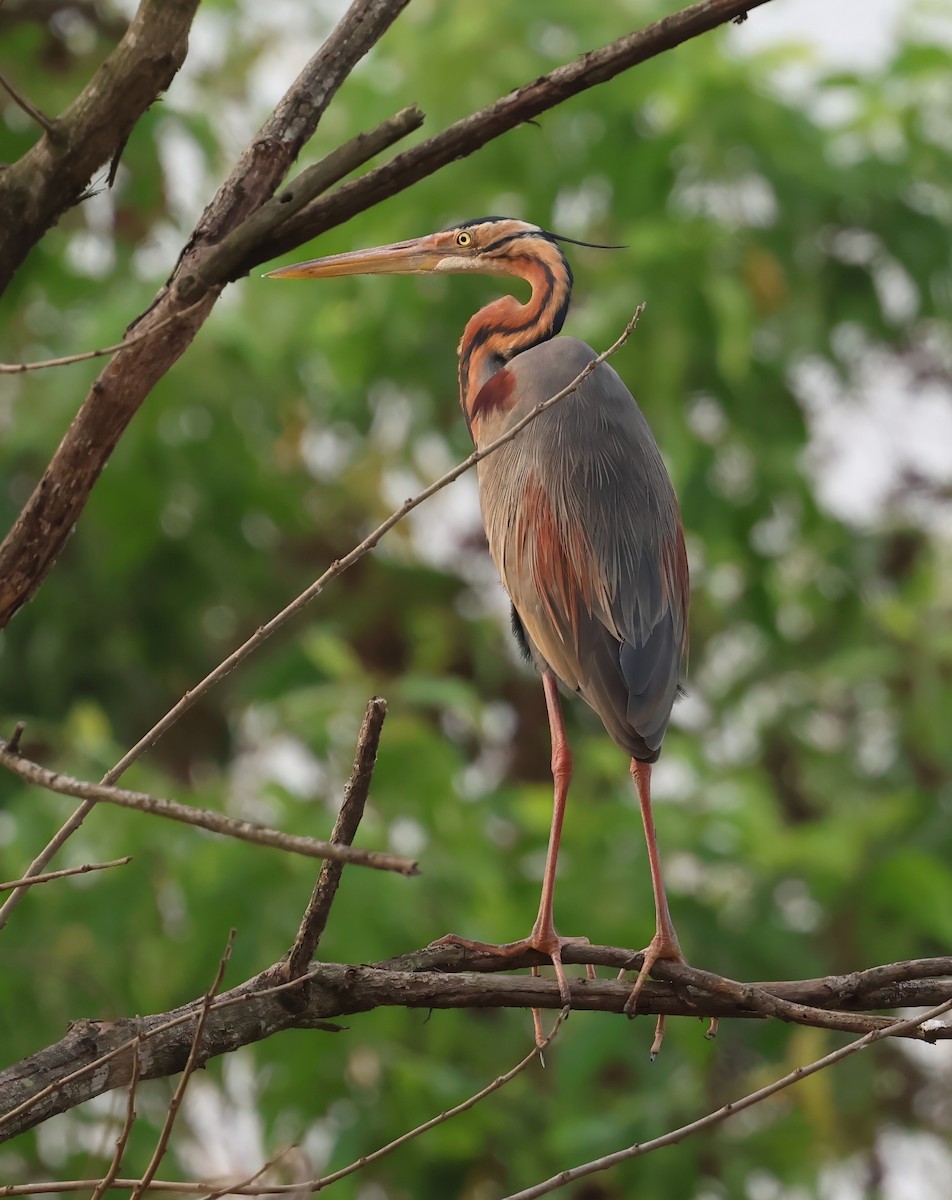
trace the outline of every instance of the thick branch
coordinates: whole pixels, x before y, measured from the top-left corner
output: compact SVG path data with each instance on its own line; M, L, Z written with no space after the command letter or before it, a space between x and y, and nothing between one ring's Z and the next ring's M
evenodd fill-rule
M120 152L134 125L162 91L166 90L186 56L188 34L199 0L143 0L124 37L69 108L46 127L42 136L24 156L0 173L0 292L4 289L27 253L64 211L80 200L94 172Z
M141 1079L169 1076L183 1070L193 1044L196 1019L208 1007L201 1047L202 1061L289 1029L327 1028L328 1019L387 1006L435 1009L476 1007L561 1008L562 1004L555 981L527 976L446 972L462 961L498 966L496 960L480 960L455 948L431 948L379 965L316 964L307 975L310 985L307 1007L294 1013L281 1000L281 993L300 983L274 985L285 969L281 963L222 995L209 1007L204 997L171 1012L135 1019L75 1022L63 1040L0 1073L0 1094L5 1108L0 1118L0 1141L6 1140L96 1095L129 1083L137 1048ZM833 1019L838 1011L897 1006L922 1007L952 998L952 958L893 964L841 977L794 982L757 984L754 988L791 1002L824 1008ZM754 1008L740 1006L723 994L681 983L677 987L651 981L639 997L639 1014L752 1019L763 1015ZM625 980L581 980L571 981L572 1009L621 1013L631 991ZM638 957L619 947L566 947L565 962L634 963ZM952 1025L906 1033L923 1040L952 1039ZM865 1030L874 1032L889 1025L885 1018L869 1016ZM527 955L525 964L544 962L540 956ZM691 977L691 968L682 968L682 980ZM837 1028L835 1018L824 1024ZM856 1032L855 1019L847 1027Z
M212 289L199 304L183 300L175 286L180 279L194 279L212 248L274 194L341 83L410 0L356 0L246 150L200 219L170 281L148 311L131 327L138 333L155 328L157 334L119 352L100 373L37 486L0 548L0 628L4 627L44 579L85 506L87 498L125 428L158 379L168 372L191 342L218 298ZM145 0L143 6L173 7L171 0ZM181 319L169 323L168 318L181 311ZM81 140L82 126L75 134Z

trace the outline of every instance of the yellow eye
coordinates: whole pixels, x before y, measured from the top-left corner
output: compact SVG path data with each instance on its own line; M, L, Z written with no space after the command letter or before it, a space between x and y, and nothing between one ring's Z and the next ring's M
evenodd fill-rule
M456 236L456 242L458 246L465 247L470 246L474 240L471 233L464 230L459 232Z

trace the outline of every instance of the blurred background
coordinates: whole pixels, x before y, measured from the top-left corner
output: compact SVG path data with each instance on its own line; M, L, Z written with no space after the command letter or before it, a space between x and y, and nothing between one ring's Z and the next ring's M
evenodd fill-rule
M952 118L952 22L938 4L787 2L652 61L564 105L317 241L297 258L415 236L467 217L499 212L624 250L569 249L577 286L566 330L603 350L643 300L648 309L614 364L649 417L682 501L693 583L689 685L655 772L656 817L675 921L689 962L745 981L809 977L949 951L952 944ZM400 503L470 450L456 392L455 344L470 313L499 293L490 279L353 279L276 285L255 275L230 287L192 348L155 391L118 447L54 573L0 637L0 730L26 720L25 752L60 770L97 779L182 693ZM321 837L330 831L367 697L380 693L391 704L361 843L421 858L423 876L410 880L349 868L320 951L327 960L366 962L411 950L450 930L496 941L523 936L535 913L551 800L542 687L518 661L469 474L424 506L180 723L124 780L134 786ZM166 1010L206 990L232 925L238 929L229 982L263 969L289 946L313 882L313 865L116 810L97 810L54 867L135 854L131 867L34 889L4 931L0 1005L4 1064L59 1038L68 1020ZM102 178L32 253L0 304L0 358L30 361L113 343L164 281L206 200L344 6L217 0L200 8L185 68L131 136L113 189ZM490 1199L578 1162L663 1133L841 1044L843 1035L773 1024L728 1023L712 1045L698 1022L672 1021L660 1061L648 1064L652 1022L576 1013L546 1061L476 1109L338 1186L335 1195L369 1200ZM336 1168L452 1105L513 1064L531 1045L527 1014L391 1012L357 1016L343 1035L291 1033L213 1063L192 1082L163 1177L250 1173L283 1144L298 1142L282 1178ZM952 1177L952 1052L947 1044L878 1046L719 1129L566 1191L580 1200L658 1195L696 1200L945 1200ZM415 0L336 97L309 149L310 161L412 101L428 113L422 137L549 69L673 9L640 0L461 5ZM562 932L639 948L654 930L646 857L625 759L581 702L567 703L576 770L561 859L556 918ZM46 112L61 111L121 34L131 4L25 2L0 9L1 68ZM100 367L94 363L5 379L0 386L0 528L8 529ZM126 1099L112 1094L0 1149L0 1181L90 1176L106 1169ZM70 811L69 801L0 780L0 878L15 878ZM144 1168L175 1081L146 1084L124 1174ZM37 137L22 111L0 96L0 161L17 159Z

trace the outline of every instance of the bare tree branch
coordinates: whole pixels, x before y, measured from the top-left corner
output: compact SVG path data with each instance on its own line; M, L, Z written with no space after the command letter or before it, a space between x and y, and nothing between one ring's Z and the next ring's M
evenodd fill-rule
M325 1188L383 1158L418 1137L471 1109L478 1103L502 1088L524 1071L537 1058L541 1061L545 1051L553 1042L569 1015L569 1008L563 1008L549 1033L541 1041L533 1043L532 1049L515 1066L463 1101L393 1140L389 1143L326 1176L298 1185L302 1190L316 1191Z
M352 772L344 791L343 801L329 840L334 845L350 846L356 834L369 793L383 724L387 711L386 701L377 696L369 701L359 733ZM307 970L323 934L343 869L343 861L325 859L286 963L286 975L289 980L300 979ZM306 1006L306 987L299 991L285 993L285 1000L300 1007Z
M250 656L261 644L319 596L328 583L348 569L373 549L387 532L412 511L485 458L509 442L542 413L571 394L598 366L616 353L628 340L636 328L645 306L641 303L617 340L583 368L573 380L558 392L540 403L499 437L481 449L474 450L470 455L414 496L408 499L354 548L335 562L314 582L274 617L256 630L254 634L179 700L123 757L110 771L108 777L113 781L167 732L194 703Z
M56 119L45 124L43 135L23 157L0 173L0 293L30 249L63 212L80 200L94 172L117 155L140 117L169 85L186 57L188 34L199 0L143 0L122 39L72 104Z
M359 850L347 845L338 845L305 836L291 834L214 811L196 808L150 794L75 779L50 770L9 750L8 744L0 737L0 765L25 781L55 793L84 798L89 804L99 801L192 825L229 837L310 857L329 858L409 875L418 873L417 863L383 852ZM32 884L36 877L31 875L13 885L21 889Z
M209 1007L202 1050L208 1059L289 1029L327 1028L330 1019L387 1006L431 1009L504 1007L562 1009L555 980L499 973L499 960L480 958L457 947L432 947L376 965L317 963L308 971L309 997L304 1010L291 1012L280 996L300 983L275 983L285 972L281 962L218 997ZM6 1107L0 1118L0 1141L6 1140L101 1093L128 1084L132 1068L132 1047L139 1038L142 1080L171 1075L183 1070L190 1050L195 1017L204 1000L199 999L170 1012L129 1020L75 1022L61 1041L0 1073L0 1094ZM952 1000L952 956L888 965L846 976L754 986L782 999L823 1010L825 1027L840 1028L837 1017L851 1017L846 1027L855 1033L854 1015L859 1010L932 1005ZM709 973L679 966L682 982L674 985L649 980L639 998L639 1014L729 1019L766 1019L759 1008L739 1004L721 991L708 991ZM631 989L625 980L571 980L572 1009L622 1014ZM640 956L622 948L578 945L565 948L565 962L629 967L638 963ZM913 1022L894 1034L926 1041L952 1039L952 1025L923 1030ZM881 1036L895 1024L889 1019L869 1014L864 1032ZM522 967L545 962L544 956L531 953L505 967ZM486 966L497 973L459 972L462 963ZM0 1198L18 1193L0 1187ZM799 1023L814 1025L814 1019L805 1016Z

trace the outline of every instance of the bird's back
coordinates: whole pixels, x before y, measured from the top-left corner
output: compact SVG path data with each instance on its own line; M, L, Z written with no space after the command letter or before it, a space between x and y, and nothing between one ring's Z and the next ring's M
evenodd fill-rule
M480 499L490 550L535 655L598 713L612 738L635 758L656 760L675 698L686 648L687 568L677 500L657 446L642 413L618 375L604 362L573 392L535 419L515 438L479 464ZM487 382L474 407L479 417L472 426L478 445L486 445L543 401L567 385L596 354L575 338L558 337L519 354Z

